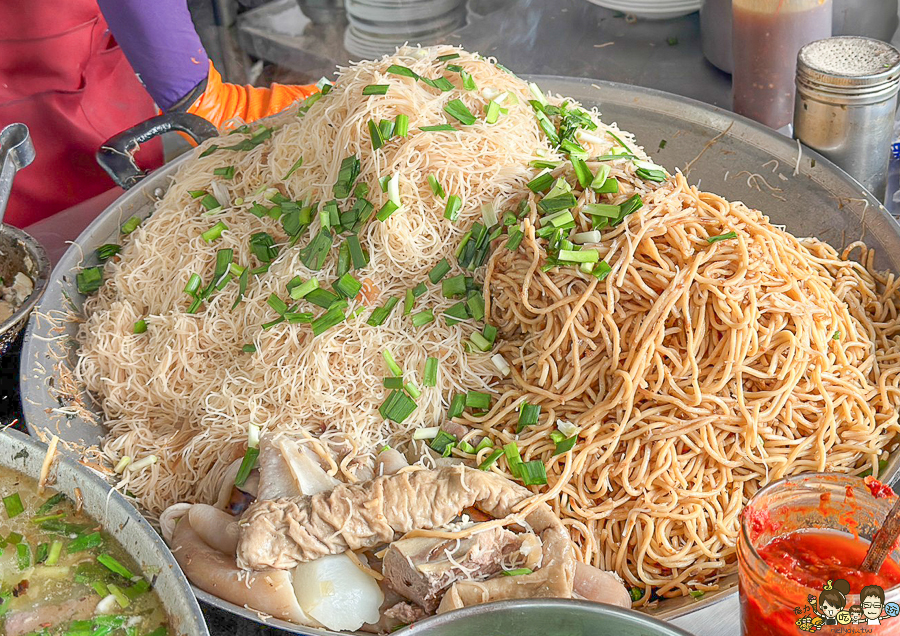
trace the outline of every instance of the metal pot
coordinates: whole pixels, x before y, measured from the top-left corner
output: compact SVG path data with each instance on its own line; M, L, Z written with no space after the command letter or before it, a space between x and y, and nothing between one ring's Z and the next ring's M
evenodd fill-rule
M657 162L670 167L692 165L688 172L692 182L701 182L704 190L715 192L765 211L773 223L782 224L796 236L817 236L840 248L846 242L861 239L876 250L876 266L900 272L900 226L874 197L863 189L861 185L822 156L804 147L799 160L797 143L761 125L713 106L659 91L599 80L546 76L531 76L546 91L569 96L589 108L598 106L606 121L615 121L638 137ZM32 319L23 349L20 386L26 423L31 430L40 429L68 440L99 443L104 433L103 427L60 410L54 368L60 359L74 365L76 357L71 345L78 325L71 323L56 325ZM151 174L116 201L83 232L59 262L40 307L43 314L66 308L70 298L77 311L85 299L75 288L73 272L80 266L97 264L94 250L101 244L118 241L121 222L134 214L144 219L153 211L155 200L162 195L182 162L192 160L189 154ZM706 593L700 601L690 597L663 600L644 612L664 621L702 611L710 622L721 621L722 608L714 605L737 593L736 574L722 577L719 590ZM250 620L262 621L257 613L197 590L197 596L204 602ZM766 178L777 185L777 192L752 186L746 171L770 170L774 162L784 181L766 171ZM326 635L335 633L269 619L265 624L296 633ZM882 477L886 482L895 479L900 468L900 453L894 453ZM131 139L123 133L116 145L129 149ZM99 413L88 394L81 395L85 404ZM418 624L409 629L410 634L419 634Z
M154 587L170 620L172 633L187 636L209 636L201 610L182 571L162 539L130 503L101 478L88 469L63 454L58 454L50 471L52 487L74 499L76 487L80 490L85 512L104 527L138 564L143 572L158 572ZM38 480L47 450L45 446L12 429L6 429L0 435L0 465Z
M506 601L468 607L461 610L435 616L417 623L402 633L418 636L483 636L487 634L506 634L520 636L544 636L551 634L570 636L690 636L687 632L635 611L592 602L555 599L531 599Z

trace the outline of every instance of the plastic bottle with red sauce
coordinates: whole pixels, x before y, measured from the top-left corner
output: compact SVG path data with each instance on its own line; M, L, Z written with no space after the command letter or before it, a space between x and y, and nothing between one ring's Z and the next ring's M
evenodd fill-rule
M879 482L841 475L817 474L790 478L764 488L751 499L743 513L738 548L742 636L796 636L803 633L827 632L842 627L876 635L900 634L900 551L896 550L877 573L862 572L859 568L869 547L869 541L895 501L891 490ZM881 586L885 595L878 624L868 623L866 617L850 613L851 608L862 605L859 592L871 585ZM871 615L878 600L872 597L865 600ZM842 590L840 594L833 591L823 597L826 590ZM862 620L862 624L852 623L854 617Z

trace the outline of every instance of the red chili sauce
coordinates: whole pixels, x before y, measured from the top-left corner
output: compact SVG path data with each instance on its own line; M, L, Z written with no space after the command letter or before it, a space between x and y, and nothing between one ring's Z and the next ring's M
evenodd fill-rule
M878 574L863 572L858 569L869 547L868 541L833 531L814 530L794 532L774 539L758 551L760 557L779 577L771 576L759 587L751 590L741 589L741 600L744 605L743 636L796 636L801 633L795 621L804 616L815 617L807 597L814 591L816 598L827 581L841 579L848 581L851 594L858 594L864 586L872 584L879 585L886 590L900 584L900 564L888 558ZM900 626L898 618L897 623L886 621L870 633L876 634L896 633ZM797 584L785 583L784 579Z

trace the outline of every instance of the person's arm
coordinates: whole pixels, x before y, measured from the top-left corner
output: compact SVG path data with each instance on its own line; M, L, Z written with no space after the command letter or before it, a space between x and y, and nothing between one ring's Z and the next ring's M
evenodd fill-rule
M163 111L186 110L205 118L218 127L228 120L236 117L248 122L279 112L297 99L306 97L317 90L314 86L290 86L273 84L267 89L223 83L219 74L212 65L193 25L186 0L97 0L114 37L152 98Z

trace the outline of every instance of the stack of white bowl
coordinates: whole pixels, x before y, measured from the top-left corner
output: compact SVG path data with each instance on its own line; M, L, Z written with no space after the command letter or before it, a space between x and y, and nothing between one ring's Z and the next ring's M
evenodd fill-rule
M616 10L639 18L665 20L684 16L699 10L702 4L702 0L588 0L588 1L605 8Z
M349 24L345 32L344 45L351 54L365 58L377 57L394 51L395 47L406 42L413 44L427 44L436 42L442 37L466 24L466 0L344 0Z

